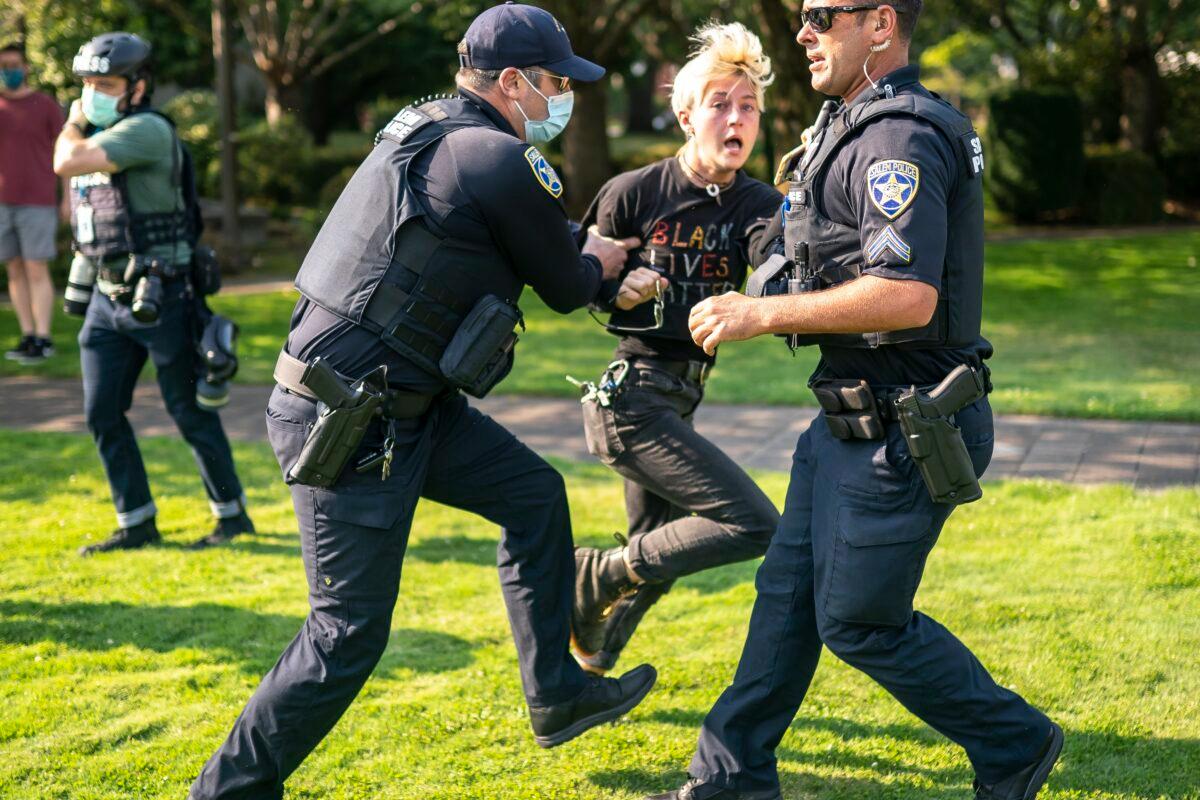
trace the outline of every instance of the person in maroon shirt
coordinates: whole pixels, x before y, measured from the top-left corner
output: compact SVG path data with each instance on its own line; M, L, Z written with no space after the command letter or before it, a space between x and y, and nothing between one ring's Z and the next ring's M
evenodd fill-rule
M26 81L28 69L23 50L18 45L6 45L0 52L0 261L7 264L10 296L20 324L22 336L17 346L5 353L6 358L25 364L37 364L53 354L50 333L55 292L49 273L48 262L56 256L55 238L58 226L56 180L52 167L53 144L64 122L61 109L54 99L29 87ZM63 202L68 201L64 190Z

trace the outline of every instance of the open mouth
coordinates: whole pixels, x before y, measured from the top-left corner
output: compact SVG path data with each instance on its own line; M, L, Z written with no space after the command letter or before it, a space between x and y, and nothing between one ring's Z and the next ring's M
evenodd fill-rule
M809 69L814 70L818 69L825 63L825 57L813 53L811 53L807 56L810 62Z
M731 136L724 140L723 146L726 153L733 155L738 155L742 153L744 145L743 140L737 136Z

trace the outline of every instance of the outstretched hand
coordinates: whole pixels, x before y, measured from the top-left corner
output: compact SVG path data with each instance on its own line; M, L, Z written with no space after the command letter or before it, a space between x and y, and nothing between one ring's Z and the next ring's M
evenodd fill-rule
M628 251L641 245L641 240L635 237L616 239L604 236L599 231L598 226L592 225L588 230L587 238L582 250L583 254L589 254L595 256L600 261L602 268L602 275L605 280L618 278L625 265Z

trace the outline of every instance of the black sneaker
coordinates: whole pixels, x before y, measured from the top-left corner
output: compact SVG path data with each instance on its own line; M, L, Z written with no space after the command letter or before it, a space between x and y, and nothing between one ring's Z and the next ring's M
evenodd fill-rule
M161 541L161 537L156 527L155 520L152 518L129 528L122 528L115 531L105 540L96 544L83 546L79 550L79 556L89 556L96 553L123 550L135 549Z
M678 789L662 794L647 796L644 800L782 800L782 793L777 789L757 791L739 791L716 786L691 777L683 786Z
M242 533L254 533L256 529L244 509L238 516L218 519L215 527L211 533L192 544L190 549L202 549L227 543L236 536Z
M54 347L49 339L34 338L23 355L17 358L18 363L28 366L42 363L55 353Z
M27 353L29 348L33 343L35 337L26 335L21 337L17 345L13 348L4 352L4 357L9 360L18 360Z
M644 663L617 679L589 676L587 686L578 696L568 701L549 706L530 707L530 718L536 743L543 748L555 747L576 737L593 727L618 718L634 708L650 691L657 679L656 669Z
M1050 733L1039 755L1033 764L1017 773L995 784L986 785L976 780L973 785L975 792L975 800L1035 800L1039 791L1043 787L1061 752L1064 741L1064 733L1060 726L1052 722Z

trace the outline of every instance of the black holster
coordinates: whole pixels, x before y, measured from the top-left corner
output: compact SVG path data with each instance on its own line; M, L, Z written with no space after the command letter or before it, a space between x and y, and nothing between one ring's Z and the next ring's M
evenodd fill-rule
M324 360L318 357L308 364L298 383L319 401L319 415L304 444L297 460L288 473L288 479L297 483L318 487L327 487L335 483L352 455L358 448L371 422L382 413L382 406L387 395L386 368L381 367L349 386Z
M986 375L965 364L956 368L934 389L924 392L913 386L902 392L895 401L900 424L911 455L934 502L946 504L962 504L978 500L983 494L960 429L950 418L955 412L976 401L986 393Z

